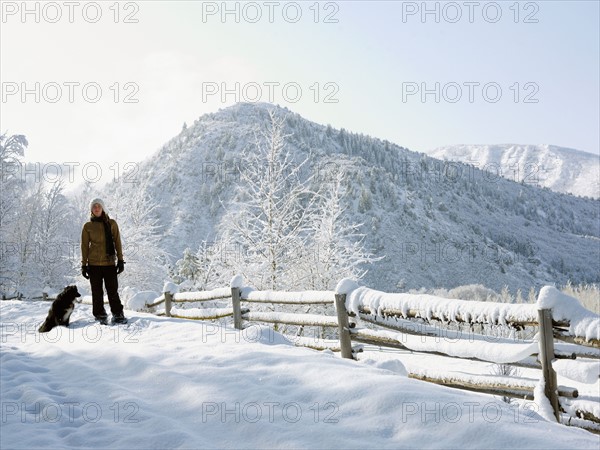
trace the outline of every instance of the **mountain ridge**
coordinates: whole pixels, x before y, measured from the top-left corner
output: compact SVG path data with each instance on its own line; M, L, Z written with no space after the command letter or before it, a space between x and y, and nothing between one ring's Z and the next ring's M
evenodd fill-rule
M203 240L215 241L224 209L233 198L235 185L239 180L235 170L243 168L242 151L252 145L254 130L265 126L269 109L286 117L287 147L295 160L309 159L307 176L315 175L315 183L327 183L332 172L343 169L346 174L346 214L354 223L361 223L367 249L384 259L372 265L363 282L376 289L392 291L424 287L449 287L479 283L499 291L506 284L512 291L556 283L600 281L596 268L600 256L599 203L498 177L490 178L489 173L462 163L448 163L383 140L312 122L289 110L275 105L241 103L200 117L140 164L140 172L156 181L145 188L144 194L158 204L156 213L161 227L162 245L170 251L175 262L186 247L196 249Z
M492 173L496 173L510 179L547 187L557 192L567 193L584 197L600 199L600 156L580 150L548 144L533 145L511 144L462 144L439 147L426 153L439 159L479 165Z

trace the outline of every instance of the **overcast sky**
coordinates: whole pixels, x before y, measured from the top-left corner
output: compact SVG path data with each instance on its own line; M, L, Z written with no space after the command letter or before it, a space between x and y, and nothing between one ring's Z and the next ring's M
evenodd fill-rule
M16 2L2 1L0 59L2 90L0 131L28 136L27 161L66 162L100 161L104 167L144 159L181 130L182 124L240 101L269 101L286 107L313 121L386 139L419 152L450 144L553 144L599 154L599 1L480 2L426 2L429 13L423 15L423 2L216 2L184 1L114 2ZM24 3L30 12L23 16Z

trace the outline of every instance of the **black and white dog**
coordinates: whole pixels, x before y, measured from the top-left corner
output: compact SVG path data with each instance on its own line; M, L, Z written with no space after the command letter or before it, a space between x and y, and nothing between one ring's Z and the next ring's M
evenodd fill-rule
M71 314L74 309L76 298L81 296L78 291L76 285L72 285L64 288L62 292L58 294L57 298L53 302L45 322L40 327L38 331L41 332L48 332L55 327L61 325L68 326Z

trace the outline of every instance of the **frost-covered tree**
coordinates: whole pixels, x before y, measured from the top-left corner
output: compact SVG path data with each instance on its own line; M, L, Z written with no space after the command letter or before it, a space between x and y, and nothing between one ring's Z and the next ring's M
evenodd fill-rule
M59 290L73 281L79 272L79 240L74 238L76 226L76 215L72 205L63 193L65 186L64 181L58 180L49 184L40 179L33 178L26 180L18 221L13 228L11 236L13 249L18 250L18 257L14 265L14 279L17 283L19 291L28 296L41 296L44 287L48 287L52 290ZM76 258L77 264L73 263Z
M17 257L12 268L11 277L15 284L18 292L30 294L28 287L33 285L41 287L42 281L39 262L40 254L40 249L38 237L38 224L42 216L44 190L42 183L32 183L27 184L23 193L22 202L19 211L19 220L15 222L10 235L11 254Z
M127 195L123 194L123 181L115 185L106 197L106 206L109 211L109 216L117 220L121 235L125 265L125 271L119 277L120 286L131 286L144 290L151 290L160 291L167 275L167 262L170 256L169 252L160 246L160 230L159 221L154 212L158 205L146 195L148 179L142 179L137 189L127 190Z
M225 241L210 242L203 240L199 246L195 256L197 260L199 269L198 275L197 284L199 290L209 290L228 285L229 280L237 273L235 261L241 258L241 253L234 247L229 249Z
M307 236L309 214L314 203L314 196L309 187L310 179L301 179L301 170L307 161L295 162L286 145L286 140L290 135L283 134L285 118L277 117L271 109L269 127L258 134L254 145L244 152L236 198L222 218L221 227L223 240L229 248L239 248L244 257L231 262L235 271L244 275L251 284L262 289L284 289L292 286L293 274L299 270L295 250L304 246Z
M42 201L38 227L37 242L39 246L39 257L36 262L39 267L40 275L43 285L56 289L63 287L67 278L75 273L70 262L71 253L75 249L70 244L69 233L70 229L67 225L72 222L71 211L67 200L63 193L65 186L64 181L60 180L54 182L42 196Z
M175 267L174 281L179 284L185 283L192 289L196 287L200 274L200 268L198 258L190 248L186 248L181 259L176 262Z
M537 299L537 296L534 286L530 287L528 294L528 300L527 298L528 303L532 303L530 304L536 303Z
M324 184L318 206L311 215L308 251L304 250L301 254L299 259L304 264L302 274L304 278L301 284L311 289L322 290L333 290L339 280L347 277L357 279L363 278L367 271L364 265L382 258L375 258L365 249L364 242L365 235L359 233L361 224L351 222L342 203L345 195L344 183L345 175L340 171L335 176L331 183Z
M0 240L2 247L0 254L0 295L14 295L17 288L17 277L21 264L21 258L16 237L16 228L19 223L19 210L22 204L25 187L22 177L22 158L28 143L24 135L13 135L1 134L0 139Z
M524 303L524 299L523 298L521 288L517 289L515 300L515 303L521 304Z
M68 201L63 194L64 182L59 180L47 186L43 180L32 177L25 182L18 219L11 228L6 255L14 257L10 267L12 271L11 277L18 291L28 296L40 296L45 286L58 290L70 281L69 276L73 275L70 259L72 248L68 225L72 220Z
M358 207L359 212L364 213L368 212L372 207L372 201L370 192L363 187L363 188L360 195Z
M505 285L502 289L500 293L500 296L499 301L503 303L513 303L513 298L507 285Z
M24 135L16 135L8 136L3 133L0 137L0 162L1 168L0 189L0 233L7 232L9 226L16 216L20 203L23 186L22 173L21 168L23 163L22 158L28 143Z

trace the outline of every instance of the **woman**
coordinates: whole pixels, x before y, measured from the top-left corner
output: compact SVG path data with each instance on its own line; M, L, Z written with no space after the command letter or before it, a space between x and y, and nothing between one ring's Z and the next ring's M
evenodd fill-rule
M103 201L97 197L90 202L91 220L83 225L81 243L82 263L82 275L90 281L92 293L93 315L101 324L107 324L107 314L104 307L103 298L103 280L112 313L112 323L128 323L123 314L123 307L118 294L118 286L117 275L123 272L124 266L119 228L116 221L108 216ZM116 251L117 264L115 267L115 249Z

